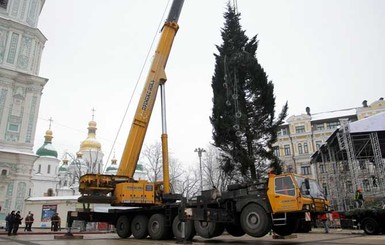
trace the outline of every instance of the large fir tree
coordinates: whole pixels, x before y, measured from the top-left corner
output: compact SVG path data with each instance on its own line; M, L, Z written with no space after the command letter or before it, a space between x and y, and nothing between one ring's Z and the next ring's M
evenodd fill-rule
M212 77L213 103L212 115L210 119L213 126L213 136L214 144L222 150L222 170L231 175L239 172L244 178L255 180L259 177L257 169L259 165L268 163L277 173L281 171L279 160L273 153L272 144L276 141L278 126L282 124L287 112L287 102L276 119L275 117L275 105L274 86L257 60L256 53L258 46L257 35L249 39L240 25L240 15L229 3L227 10L224 15L225 23L221 31L223 42L217 49L220 54L215 54L216 63L214 76Z

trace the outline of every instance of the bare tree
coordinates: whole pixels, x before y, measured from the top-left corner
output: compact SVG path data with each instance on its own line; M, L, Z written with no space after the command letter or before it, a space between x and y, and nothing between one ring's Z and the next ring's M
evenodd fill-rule
M177 193L181 194L188 199L198 195L200 190L199 179L200 181L199 172L197 169L190 168L189 170L185 171L184 172L183 176L180 176L182 177L178 179L178 184L175 189Z
M148 180L151 182L155 182L160 180L163 178L162 169L162 151L161 144L160 142L156 142L150 145L145 145L143 151L142 149L141 158L141 162L143 162L145 171L146 171Z
M203 169L204 189L207 189L215 187L220 191L224 191L229 183L233 180L233 175L227 175L222 169L220 165L220 161L221 155L220 150L214 146L211 145L207 147L205 156L203 162Z
M169 159L170 184L174 191L174 193L178 193L180 192L176 192L176 189L180 184L182 178L185 173L185 172L181 166L181 162L177 159L173 157L170 154Z
M197 195L199 191L199 174L197 170L192 168L188 170L184 170L180 161L172 156L172 154L169 154L169 165L170 183L174 193L182 194L184 197L190 198ZM152 144L145 146L141 154L141 162L143 163L145 171L146 171L148 180L152 182L162 180L163 176L162 159L162 146L160 142L156 142Z

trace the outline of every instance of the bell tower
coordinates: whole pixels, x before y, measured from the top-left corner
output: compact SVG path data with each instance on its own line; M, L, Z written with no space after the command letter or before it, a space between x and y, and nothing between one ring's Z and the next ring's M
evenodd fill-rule
M3 208L0 212L0 219L4 219L4 215L12 210L24 210L24 200L31 195L31 176L34 163L38 157L33 151L33 146L40 103L43 89L48 80L39 76L41 58L44 46L47 39L37 27L40 14L46 0L0 0L0 171L2 175L0 179L0 204Z

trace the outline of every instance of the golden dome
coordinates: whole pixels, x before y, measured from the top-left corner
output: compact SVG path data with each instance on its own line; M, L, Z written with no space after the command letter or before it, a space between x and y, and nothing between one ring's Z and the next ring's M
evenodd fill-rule
M45 138L46 143L47 142L51 142L52 138L53 138L53 134L52 130L48 129L50 130L47 130L45 136L44 135Z
M82 142L80 146L80 150L78 151L93 150L101 150L101 144L96 138L96 127L97 123L93 120L88 123L89 127L88 128L88 135L87 139Z
M98 124L94 121L92 120L88 123L89 127L94 127L96 130L96 125Z

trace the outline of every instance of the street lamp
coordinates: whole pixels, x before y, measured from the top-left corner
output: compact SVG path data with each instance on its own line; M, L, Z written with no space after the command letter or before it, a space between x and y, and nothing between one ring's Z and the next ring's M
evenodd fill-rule
M202 166L201 159L203 151L204 152L206 152L205 149L201 148L197 148L193 151L198 153L199 160L200 172L200 187L201 191L203 191L203 187Z

